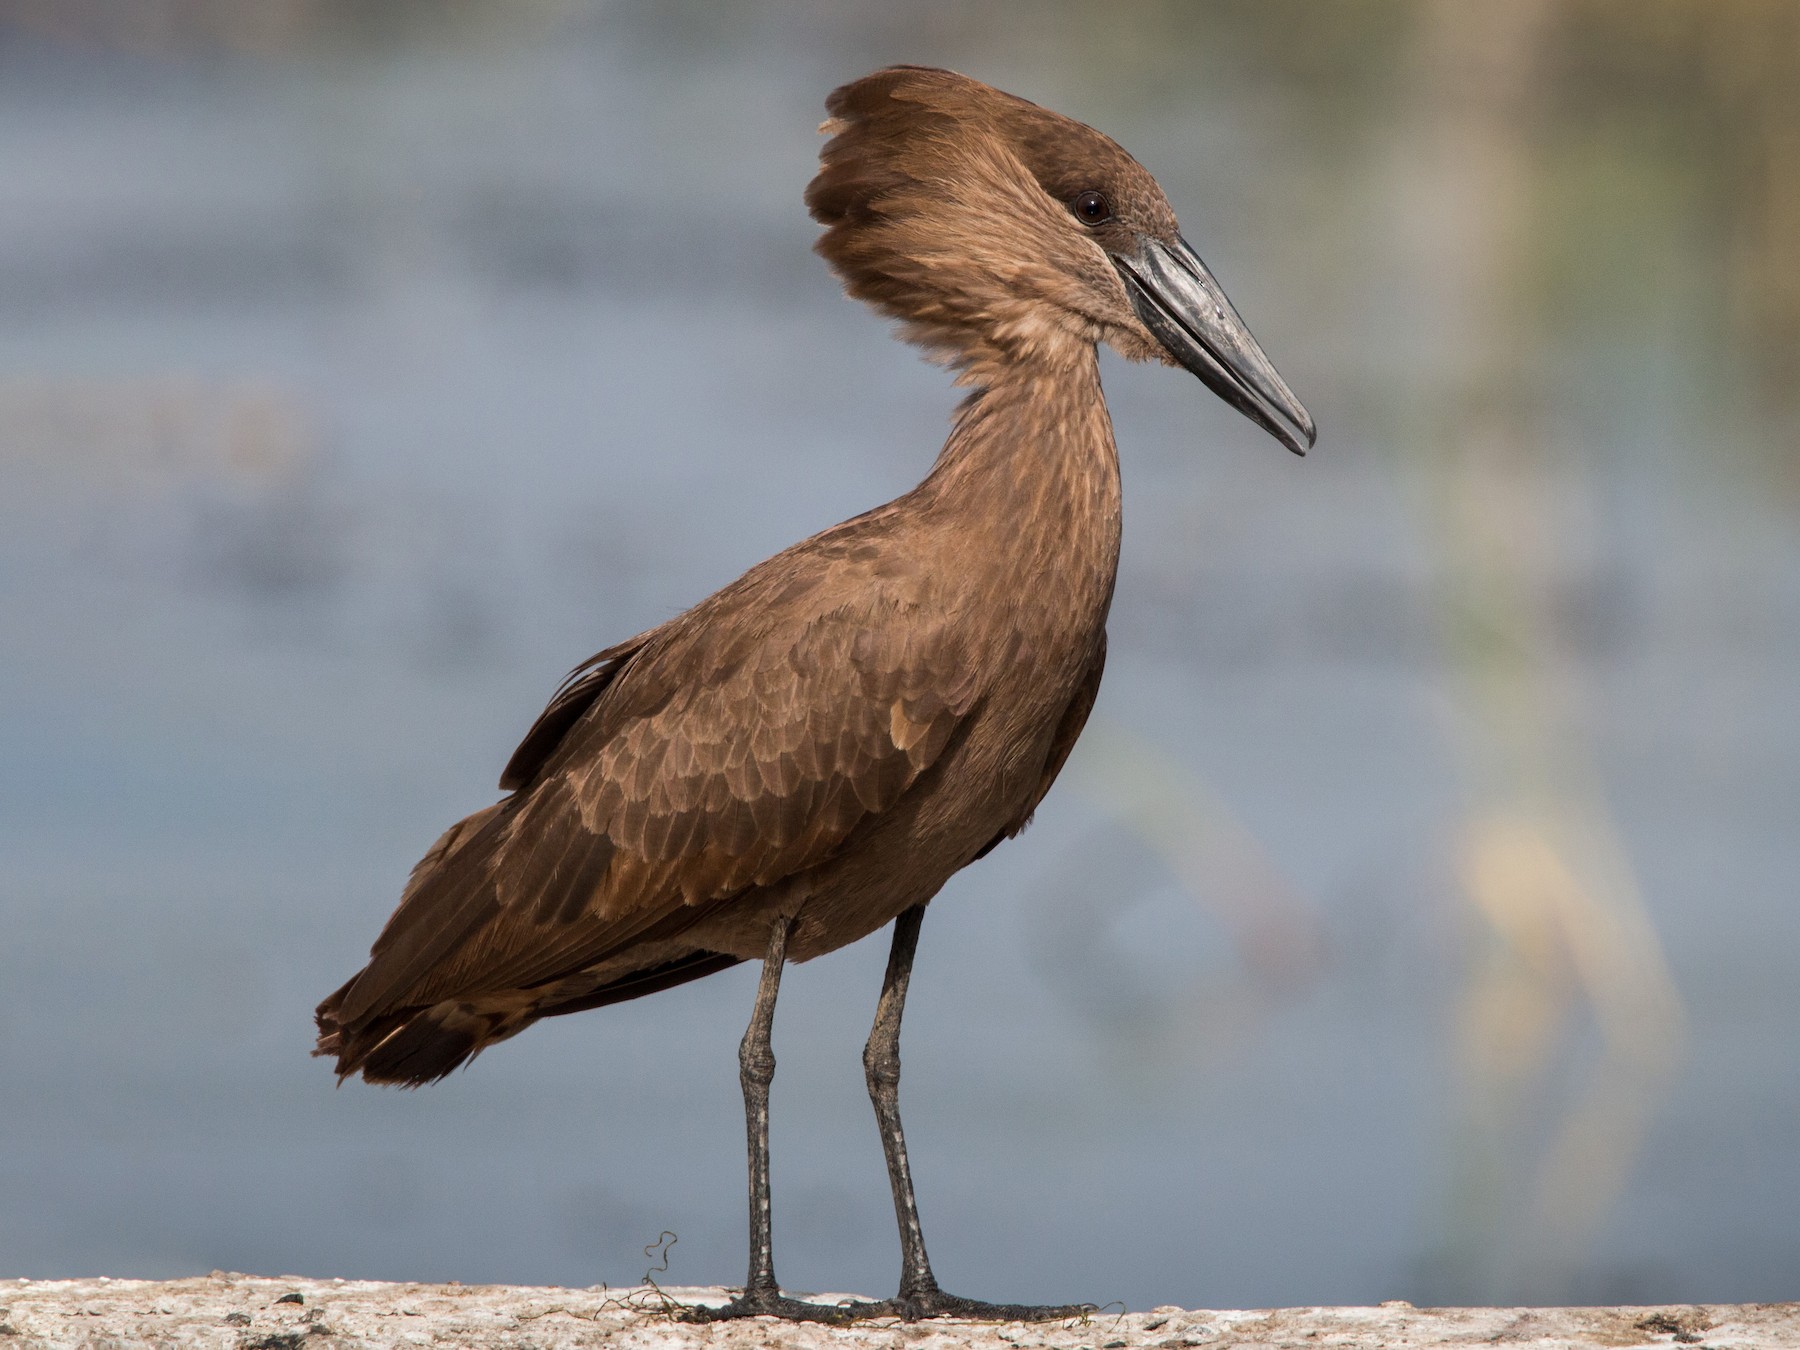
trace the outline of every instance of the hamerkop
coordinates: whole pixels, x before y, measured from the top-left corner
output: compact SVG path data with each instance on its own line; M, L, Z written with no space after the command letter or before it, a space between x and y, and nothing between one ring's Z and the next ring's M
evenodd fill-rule
M1121 529L1119 470L1096 347L1185 367L1297 454L1314 441L1315 428L1190 246L1156 181L1113 141L1089 127L949 71L903 66L875 72L830 94L821 167L805 198L824 231L816 246L853 296L873 303L970 388L933 468L913 491L780 552L676 618L591 657L571 674L518 746L499 782L510 795L450 827L418 864L366 967L318 1007L319 1053L374 1083L427 1084L540 1019L633 999L760 957L763 972L739 1058L749 1137L750 1266L743 1294L700 1318L764 1314L836 1322L875 1315L1049 1317L1080 1310L976 1303L939 1290L922 1241L897 1102L901 1016L924 908L951 875L1021 831L1056 778L1087 719L1101 678ZM782 1296L772 1269L767 1132L771 1026L782 968L854 942L893 920L892 949L864 1059L899 1221L903 1273L895 1299L839 1307Z

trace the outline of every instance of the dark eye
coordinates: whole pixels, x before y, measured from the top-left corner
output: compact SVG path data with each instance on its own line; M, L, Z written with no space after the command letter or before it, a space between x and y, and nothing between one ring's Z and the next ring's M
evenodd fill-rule
M1077 195L1070 204L1071 211L1084 225L1096 226L1113 219L1113 212L1107 197L1097 190L1086 190Z

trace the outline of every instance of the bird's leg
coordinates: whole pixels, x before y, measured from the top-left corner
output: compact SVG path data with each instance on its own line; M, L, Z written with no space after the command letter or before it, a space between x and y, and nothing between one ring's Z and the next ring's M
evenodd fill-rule
M782 1296L773 1272L769 1136L769 1096L776 1063L771 1044L772 1023L793 920L779 915L772 924L752 1016L739 1050L740 1078L745 1103L749 1183L749 1266L746 1286L738 1297L722 1308L698 1306L685 1308L681 1320L705 1322L766 1315L796 1320L841 1323L853 1320L850 1314L835 1305L814 1305Z
M871 1305L849 1305L853 1316L877 1315L875 1309L910 1320L940 1315L988 1320L1046 1320L1084 1316L1093 1311L1093 1304L1039 1306L985 1303L942 1292L931 1271L920 1224L898 1104L900 1070L899 1041L903 1011L925 907L920 904L903 912L896 920L890 953L874 1023L864 1053L866 1079L881 1136L897 1217L902 1254L901 1289L894 1299Z
M785 916L778 916L772 926L752 1015L739 1049L740 1078L745 1105L748 1157L749 1203L749 1270L744 1295L746 1299L776 1294L778 1288L773 1271L769 1137L769 1096L776 1063L771 1044L772 1022L792 924Z
M906 1300L938 1292L922 1235L898 1103L900 1070L899 1039L904 1005L924 911L923 905L907 909L896 919L890 952L874 1022L863 1056L867 1085L876 1115L892 1191L901 1242L902 1268L899 1299Z
M760 1316L843 1325L872 1318L900 1317L908 1321L939 1316L998 1321L1049 1320L1086 1316L1095 1310L1091 1304L1041 1306L988 1303L947 1294L938 1287L931 1271L919 1223L898 1106L899 1036L906 994L924 911L923 904L906 911L896 920L893 941L875 1021L864 1054L866 1078L880 1128L900 1230L903 1266L900 1293L893 1299L818 1305L782 1295L773 1273L767 1104L776 1061L770 1045L774 1011L792 921L778 918L772 927L754 1010L739 1051L749 1155L750 1261L747 1283L741 1294L723 1307L690 1306L681 1311L681 1320L701 1323Z

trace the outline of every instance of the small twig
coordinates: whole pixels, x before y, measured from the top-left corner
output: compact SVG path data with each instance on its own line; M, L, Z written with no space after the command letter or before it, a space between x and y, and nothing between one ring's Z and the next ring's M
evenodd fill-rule
M666 1316L673 1317L687 1306L674 1299L663 1290L655 1276L668 1271L671 1250L679 1241L677 1234L670 1230L662 1230L654 1241L643 1248L643 1255L654 1263L660 1257L660 1263L651 1265L644 1273L643 1282L659 1305L657 1310Z

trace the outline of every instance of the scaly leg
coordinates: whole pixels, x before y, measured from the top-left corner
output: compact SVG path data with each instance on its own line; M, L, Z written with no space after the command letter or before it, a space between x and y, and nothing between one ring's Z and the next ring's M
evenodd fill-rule
M880 1309L909 1321L934 1315L999 1320L1048 1320L1082 1316L1093 1311L1093 1304L1037 1306L987 1303L947 1294L939 1288L931 1270L920 1225L898 1104L900 1068L899 1044L902 1016L925 907L921 904L902 913L895 922L892 945L876 1016L864 1053L866 1080L880 1131L897 1217L902 1254L901 1289L894 1299L871 1305L852 1305L851 1311L860 1318L878 1314L871 1310Z
M707 1322L755 1316L773 1316L792 1320L844 1323L854 1319L844 1308L811 1304L782 1296L773 1272L769 1137L769 1096L776 1063L771 1046L772 1022L793 921L779 916L772 925L752 1016L739 1050L740 1076L745 1105L749 1182L749 1233L750 1251L747 1284L740 1295L722 1308L690 1307L681 1314L684 1321Z

